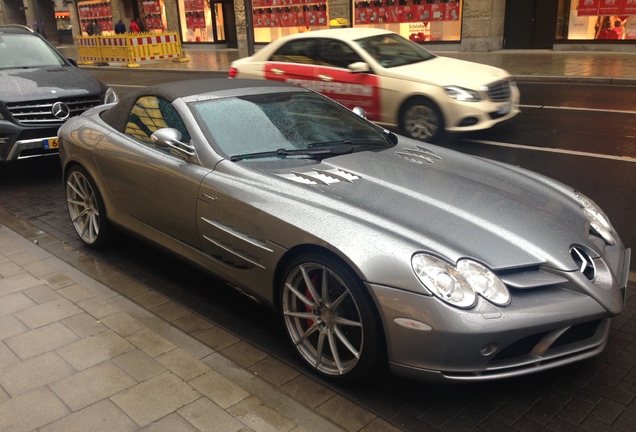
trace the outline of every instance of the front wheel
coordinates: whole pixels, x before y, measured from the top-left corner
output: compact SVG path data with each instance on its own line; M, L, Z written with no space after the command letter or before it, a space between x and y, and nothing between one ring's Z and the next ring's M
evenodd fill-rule
M65 187L67 205L70 217L74 228L82 241L87 245L91 247L98 247L106 243L110 234L110 226L105 216L105 208L100 194L97 188L87 172L81 166L73 166L69 171L66 177Z
M440 139L444 132L445 126L443 116L440 110L435 103L430 100L423 98L417 98L408 102L402 109L400 115L400 128L404 131L407 136L418 140L434 142Z
M342 381L356 381L367 375L376 367L382 348L382 334L380 322L373 304L361 281L343 264L336 260L323 255L306 255L296 259L287 267L283 281L281 294L281 306L286 329L292 342L304 360L313 370L330 379Z

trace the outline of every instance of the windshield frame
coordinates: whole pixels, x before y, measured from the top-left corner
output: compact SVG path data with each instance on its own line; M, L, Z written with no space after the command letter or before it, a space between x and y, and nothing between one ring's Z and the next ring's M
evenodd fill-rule
M353 41L359 48L363 50L381 66L385 68L390 68L408 65L430 60L437 57L437 56L416 43L394 33L386 33L382 34L360 38ZM388 39L391 43L386 43Z
M319 151L316 146L327 142L333 143L333 147L344 144L353 146L352 151L385 148L394 146L384 129L372 123L330 99L314 91L298 88L297 90L274 93L233 95L226 97L192 101L187 104L208 142L218 155L235 162L270 159L274 160L289 159L319 159L340 155L341 151L326 148ZM231 115L240 111L242 115ZM252 153L254 158L246 157ZM262 156L271 153L269 157Z

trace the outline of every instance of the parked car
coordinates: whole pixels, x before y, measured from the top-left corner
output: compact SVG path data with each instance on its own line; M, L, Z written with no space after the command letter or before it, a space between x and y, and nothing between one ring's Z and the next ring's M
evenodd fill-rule
M290 340L308 367L329 379L359 380L387 361L393 371L407 376L443 380L489 380L541 371L593 356L603 351L610 329L610 318L622 311L631 256L606 216L590 199L561 183L520 168L464 154L393 134L320 94L297 86L262 80L211 79L179 82L144 88L116 104L95 108L66 122L58 131L68 211L77 235L91 248L105 245L113 228L123 229L205 269L279 311Z
M0 25L0 163L30 157L57 154L57 129L69 118L79 115L88 109L97 105L118 101L114 91L94 78L88 73L78 68L74 62L65 58L40 35L27 27L16 25Z
M316 90L351 108L358 106L366 110L369 119L385 126L398 127L409 137L431 142L439 139L444 132L465 132L486 129L519 113L519 90L507 72L495 67L434 55L419 45L390 31L366 28L346 28L307 32L277 39L252 56L234 61L229 72L230 78L254 78L289 82Z

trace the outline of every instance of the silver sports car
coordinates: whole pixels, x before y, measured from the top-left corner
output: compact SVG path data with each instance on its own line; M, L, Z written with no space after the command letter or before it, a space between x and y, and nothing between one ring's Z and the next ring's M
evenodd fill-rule
M94 247L105 245L113 227L129 231L209 271L279 311L289 338L306 364L317 373L336 380L357 380L387 362L396 374L435 380L488 380L537 372L593 356L603 351L610 329L610 318L622 311L631 256L603 212L586 196L556 181L514 166L470 156L396 135L365 120L360 110L351 111L312 90L275 82L225 79L178 82L145 88L118 103L92 109L80 117L68 120L58 132L67 203L72 223L84 243Z

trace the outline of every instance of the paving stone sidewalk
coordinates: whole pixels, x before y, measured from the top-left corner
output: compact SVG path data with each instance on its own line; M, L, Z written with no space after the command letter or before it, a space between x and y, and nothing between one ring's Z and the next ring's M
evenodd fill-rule
M320 413L320 407L307 407L255 373L238 365L210 347L125 296L68 264L38 245L50 241L45 233L35 230L31 233L37 240L31 240L0 223L0 431L135 431L325 431L397 431L391 425L349 402L321 396L332 406L335 402L348 411L347 417L335 415L335 422ZM207 338L228 338L227 334L201 318L186 311L178 323L190 329L198 325ZM128 294L136 290L141 302L152 303L159 294L113 276L112 283ZM277 374L290 376L290 368L266 359L271 381ZM177 305L167 303L163 309L179 313ZM308 382L304 391L321 390ZM3 212L0 219L5 220L10 216ZM248 356L251 348L243 346Z

